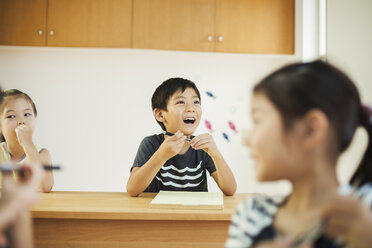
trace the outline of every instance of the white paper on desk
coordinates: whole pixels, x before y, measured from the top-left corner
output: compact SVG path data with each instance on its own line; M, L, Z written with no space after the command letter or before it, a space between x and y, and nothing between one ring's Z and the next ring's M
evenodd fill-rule
M222 192L199 192L177 191L160 191L150 203L150 208L166 208L189 209L223 209L223 196Z

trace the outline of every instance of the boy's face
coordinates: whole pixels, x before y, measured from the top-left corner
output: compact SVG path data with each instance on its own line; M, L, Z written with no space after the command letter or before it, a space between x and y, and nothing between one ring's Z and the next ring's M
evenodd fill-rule
M176 91L169 99L167 105L167 111L163 110L159 110L157 114L155 110L155 115L158 121L163 122L165 126L167 131L174 133L179 130L188 136L194 133L199 124L202 113L201 105L200 100L194 89L190 88L186 88L184 92L180 90Z

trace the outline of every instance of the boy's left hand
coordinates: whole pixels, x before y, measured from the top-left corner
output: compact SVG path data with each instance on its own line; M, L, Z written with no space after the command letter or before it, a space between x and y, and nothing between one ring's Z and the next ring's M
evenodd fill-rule
M32 136L33 133L31 128L25 124L19 124L15 129L15 131L19 144L24 147L26 146L33 145Z
M202 149L212 157L213 157L219 154L219 151L215 143L213 138L210 134L206 133L204 134L198 135L193 138L190 142L191 147L196 150L198 150Z

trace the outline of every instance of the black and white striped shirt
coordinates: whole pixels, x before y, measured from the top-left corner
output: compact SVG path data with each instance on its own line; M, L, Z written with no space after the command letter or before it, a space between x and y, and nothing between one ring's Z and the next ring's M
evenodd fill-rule
M262 241L275 239L274 238L278 235L273 225L273 221L276 213L281 204L283 203L286 197L281 196L275 197L261 196L249 197L239 205L237 211L233 216L229 230L229 237L226 242L225 246L228 248L248 248L253 247ZM355 194L360 198L364 204L371 207L372 205L372 185L368 184L361 187ZM339 242L328 239L324 236L319 237L312 246L315 248L338 248L345 247ZM340 186L340 194L346 195L351 193L353 189L348 185Z
M206 170L211 174L216 170L212 158L207 153L202 150L195 150L190 147L188 151L184 154L175 156L169 159L160 169L148 187L144 192L159 192L160 190L179 191L208 191ZM163 134L149 136L144 138L140 145L132 167L140 167L147 162L158 149L164 140Z

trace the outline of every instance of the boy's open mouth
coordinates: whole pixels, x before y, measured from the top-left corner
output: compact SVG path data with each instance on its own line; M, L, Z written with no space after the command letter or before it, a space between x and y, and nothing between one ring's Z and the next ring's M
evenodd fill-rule
M195 118L187 118L183 120L185 122L183 123L190 124L194 124L195 120Z

